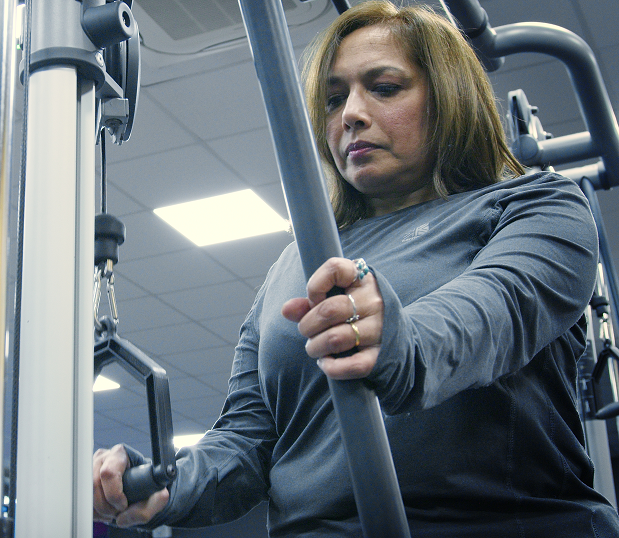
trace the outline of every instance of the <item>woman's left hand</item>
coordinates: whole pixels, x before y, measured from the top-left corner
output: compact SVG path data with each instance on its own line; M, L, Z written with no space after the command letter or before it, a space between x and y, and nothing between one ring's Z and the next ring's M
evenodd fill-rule
M282 313L288 320L297 322L300 333L307 338L306 349L308 355L318 359L318 364L325 374L334 379L354 379L368 376L376 363L381 344L384 313L384 304L376 280L371 272L362 275L356 262L342 258L330 258L312 275L307 284L308 297L291 299L283 305ZM328 292L335 286L345 289L344 294L327 297ZM334 357L344 352L346 356ZM363 268L366 263L361 260Z

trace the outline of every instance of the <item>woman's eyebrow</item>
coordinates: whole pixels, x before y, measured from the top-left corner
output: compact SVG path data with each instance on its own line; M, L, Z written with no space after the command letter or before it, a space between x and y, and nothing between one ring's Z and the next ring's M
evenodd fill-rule
M405 76L410 79L408 74L401 68L394 66L378 66L369 69L362 73L362 79L366 80L376 78L384 74L394 74L398 76ZM330 75L327 79L327 86L334 86L343 82L344 77L334 75Z
M386 74L394 74L400 76L407 75L405 71L399 67L393 66L379 66L367 70L363 75L364 78L375 78L381 75Z

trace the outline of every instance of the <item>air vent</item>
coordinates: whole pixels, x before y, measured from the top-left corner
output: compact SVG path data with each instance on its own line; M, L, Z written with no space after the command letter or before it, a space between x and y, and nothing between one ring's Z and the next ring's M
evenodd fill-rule
M133 11L141 33L144 50L171 56L191 54L199 54L219 46L232 43L236 40L243 40L245 35L238 0L139 0L133 4ZM289 26L296 26L309 23L318 18L330 7L330 0L313 0L309 1L291 0L281 0ZM164 63L174 63L172 60Z

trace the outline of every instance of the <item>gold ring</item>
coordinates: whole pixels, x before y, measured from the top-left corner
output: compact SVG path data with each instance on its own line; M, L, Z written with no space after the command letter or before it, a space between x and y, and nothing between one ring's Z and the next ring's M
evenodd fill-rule
M353 330L355 334L355 343L354 347L358 347L360 343L360 334L358 329L354 322L350 322L349 324L350 326Z

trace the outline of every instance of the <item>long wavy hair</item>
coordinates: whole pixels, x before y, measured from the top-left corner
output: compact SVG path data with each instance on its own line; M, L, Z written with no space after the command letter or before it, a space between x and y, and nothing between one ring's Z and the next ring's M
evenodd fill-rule
M339 172L328 146L326 134L327 112L327 83L339 46L345 37L360 28L377 25L388 28L411 64L419 66L426 74L429 86L429 153L434 159L431 179L434 191L441 197L486 186L524 173L524 169L509 150L493 90L484 70L471 47L458 29L427 6L397 7L388 0L374 0L362 3L344 12L310 44L304 55L303 78L307 103L318 147L329 183L330 195L338 226L342 228L371 215L371 209L362 194L344 180Z

